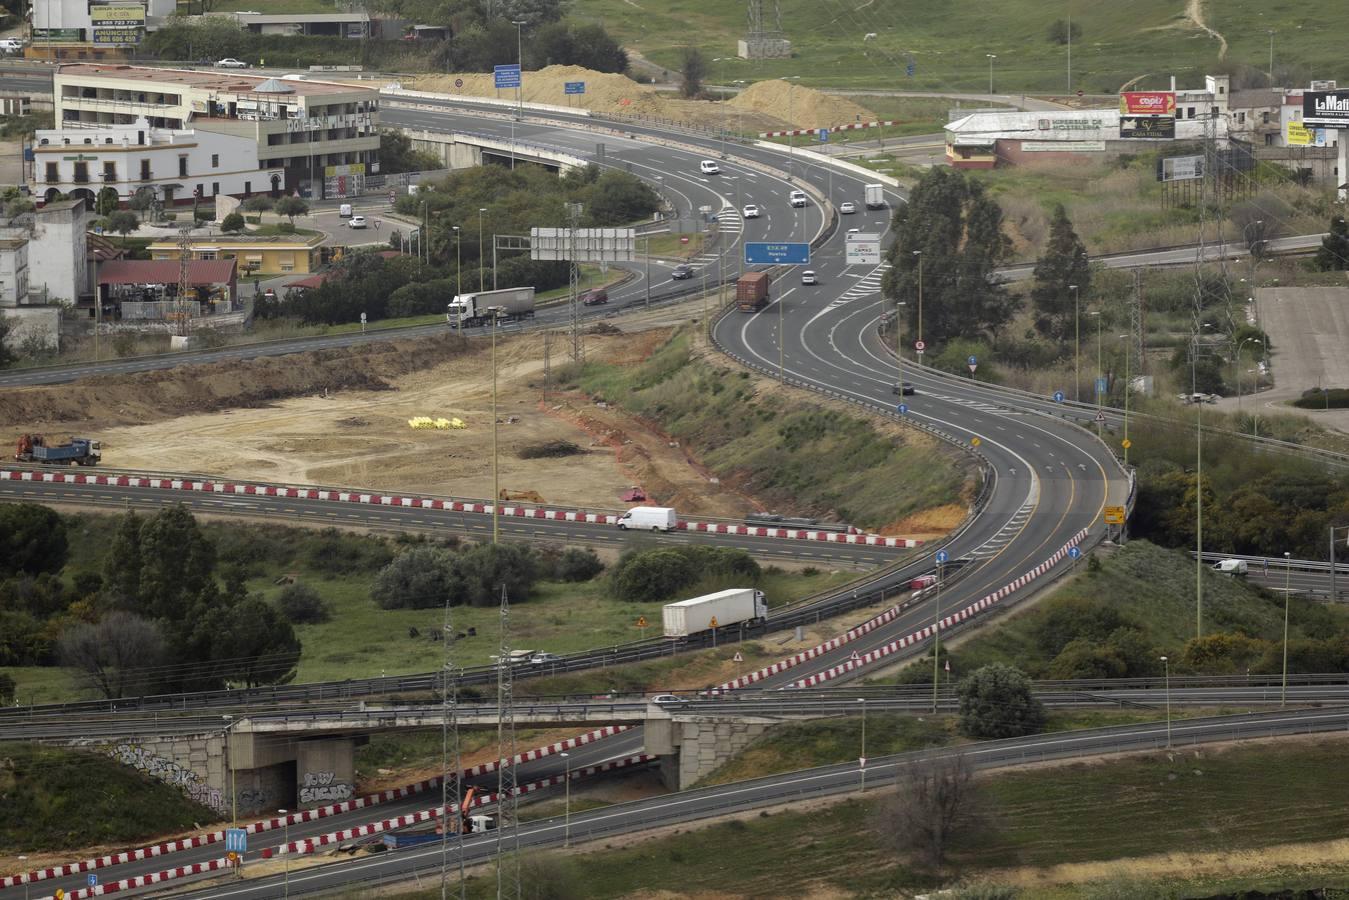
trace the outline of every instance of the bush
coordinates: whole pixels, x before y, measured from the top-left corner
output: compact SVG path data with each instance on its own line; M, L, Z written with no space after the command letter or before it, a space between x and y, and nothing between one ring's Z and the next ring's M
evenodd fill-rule
M604 564L592 549L568 548L554 562L553 577L557 580L567 582L579 582L591 580L604 570Z
M974 738L995 739L1021 736L1037 732L1043 728L1045 721L1045 712L1042 704L1031 695L1030 684L1024 673L1004 664L993 664L979 669L960 681L957 687L959 702L959 727L964 734Z
M331 607L325 602L315 589L307 585L297 583L286 586L276 599L276 605L279 612L292 624L319 624L330 620L332 615Z
M242 232L245 227L245 218L236 211L225 216L221 223L221 230L226 233L235 233Z
M463 581L450 553L435 548L417 548L402 554L393 560L378 573L372 585L371 594L375 602L383 609L411 608L422 609L442 607L447 601L452 603L464 593Z
M310 569L325 574L350 574L367 571L385 566L393 559L393 553L385 542L376 538L342 532L334 528L328 528L306 537L305 562Z
M528 598L539 575L539 558L532 548L524 544L478 544L461 551L455 559L456 568L463 582L463 595L458 601L481 607L492 606L500 603L501 589L505 588L511 601L517 602Z
M744 550L693 545L684 547L625 552L610 573L611 591L616 598L629 602L656 602L676 596L703 580L733 579L756 584L763 573L757 562Z

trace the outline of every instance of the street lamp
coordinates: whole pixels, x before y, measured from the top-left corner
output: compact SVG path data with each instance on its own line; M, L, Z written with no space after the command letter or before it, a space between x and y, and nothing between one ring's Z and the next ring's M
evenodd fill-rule
M1192 336L1191 347L1192 377L1192 399L1197 410L1196 445L1196 637L1202 637L1202 581L1203 577L1202 506L1202 414L1203 402L1197 398L1197 356L1200 331L1211 323L1197 323L1196 329Z
M1274 85L1273 72L1274 44L1274 38L1276 30L1268 29L1269 41L1269 85L1272 90Z
M461 228L457 224L452 227L455 242L456 254L456 295L462 295L462 286L461 271L462 273L460 244Z
M792 181L792 173L794 158L794 134L796 127L793 116L794 85L788 83L788 90L789 112L788 120L791 127L788 134L789 140L789 154L788 181ZM785 76L782 80L789 82L800 79L798 74L793 76Z
M1102 402L1104 374L1103 369L1101 334L1101 321L1103 317L1100 310L1089 312L1089 316L1096 318L1098 337L1098 369L1094 384L1094 391L1096 398L1097 411L1096 422L1099 439L1101 437L1103 422Z
M286 850L282 854L285 866L284 873L284 879L283 896L288 898L288 872L289 868L288 829L289 822L287 809L279 809L278 811L283 818L283 850Z
M1172 738L1171 715L1169 684L1169 664L1167 656L1161 656L1160 659L1164 665L1166 709L1167 735L1167 740L1166 749L1170 750L1172 747Z
M1080 298L1078 285L1070 283L1069 288L1074 294L1075 326L1075 401L1080 403Z
M484 268L483 245L483 216L486 211L485 207L478 210L479 217L478 254L479 252L478 266L479 270L480 292L484 291Z
M1260 338L1248 337L1239 342L1237 349L1236 356L1237 366L1236 377L1238 392L1238 408L1239 414L1241 409L1241 379L1240 375L1241 361L1241 353L1242 349L1247 342L1251 342L1263 347L1263 342Z
M569 820L570 798L570 754L562 751L561 756L565 762L565 782L564 833L564 848L569 848Z
M993 85L993 62L998 57L994 54L986 54L989 61L989 92L990 96L994 94Z
M1128 455L1130 444L1128 433L1131 386L1131 359L1132 343L1130 334L1118 335L1124 343L1126 368L1126 376L1124 386L1124 435L1123 439L1124 465L1128 466Z
M923 339L922 314L923 304L923 265L922 250L915 250L911 252L918 260L918 304L917 327L917 341L921 342ZM920 351L917 355L917 363L921 368L922 362L922 355Z
M1291 555L1290 551L1284 551L1285 565L1285 609L1283 639L1282 678L1280 707L1286 705L1286 697L1288 669L1289 608Z
M940 681L939 673L940 627L940 609L942 585L944 578L944 564L939 561L937 565L937 576L933 630L934 645L933 682L933 694L932 713L936 716L938 709L938 692Z
M497 386L496 342L498 317L493 311L492 320L491 344L492 390L492 424L493 482L492 507L493 511L492 522L492 542L494 546L499 543L499 516L500 502L497 406L498 395Z
M904 301L897 301L895 314L896 334L897 363L899 382L901 389L901 397L902 399L903 371L902 348L902 316L908 304Z
M235 723L233 715L226 714L222 717L227 723L224 730L225 741L224 750L229 762L232 805L232 823L237 825L237 777L233 755L229 748L230 732Z
M866 698L858 698L857 702L861 705L862 714L861 737L861 747L859 759L860 777L860 791L864 793L865 789L866 736Z

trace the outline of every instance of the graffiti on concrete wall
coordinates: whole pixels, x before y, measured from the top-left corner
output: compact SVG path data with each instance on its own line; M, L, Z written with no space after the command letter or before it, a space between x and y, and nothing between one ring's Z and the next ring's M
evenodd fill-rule
M109 755L120 763L130 766L147 775L178 787L193 800L218 811L226 809L222 791L209 785L198 773L175 762L171 759L156 755L145 747L129 743L113 745L108 751Z
M351 784L335 781L334 772L306 772L303 778L299 793L299 803L304 804L320 802L333 802L347 800L353 796L355 790Z

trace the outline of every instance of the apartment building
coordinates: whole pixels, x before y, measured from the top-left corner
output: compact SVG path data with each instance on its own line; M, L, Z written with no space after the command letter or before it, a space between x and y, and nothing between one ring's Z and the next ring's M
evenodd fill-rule
M166 206L222 194L244 198L255 193L295 193L316 198L335 195L340 183L345 188L378 171L378 91L372 88L293 77L269 78L222 70L181 70L92 63L63 64L54 75L55 129L38 132L35 139L34 195L44 202L59 193L92 198L103 186L115 186L125 202L138 190L151 189Z

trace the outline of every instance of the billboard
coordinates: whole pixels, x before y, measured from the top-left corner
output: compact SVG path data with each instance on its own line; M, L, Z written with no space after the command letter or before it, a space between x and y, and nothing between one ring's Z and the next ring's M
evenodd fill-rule
M632 261L635 249L635 230L631 228L544 228L536 227L530 229L530 258L536 260L574 260L578 262L603 262Z
M1170 139L1175 137L1175 118L1171 116L1120 116L1120 139L1147 138Z
M1286 140L1287 146L1308 146L1312 145L1314 138L1313 130L1306 127L1302 122L1287 122Z
M1167 182L1199 179L1203 177L1204 167L1204 157L1200 155L1164 158L1158 160L1157 171L1157 180L1161 182Z
M93 30L93 44L131 45L140 43L144 34L144 30L140 28L99 28Z
M1120 105L1119 110L1122 115L1139 115L1170 116L1175 114L1175 92L1155 92L1121 92L1120 97Z
M143 27L146 23L146 15L144 6L95 6L90 8L90 17L94 28L128 28Z
M1303 95L1303 124L1349 128L1349 91L1305 91Z

